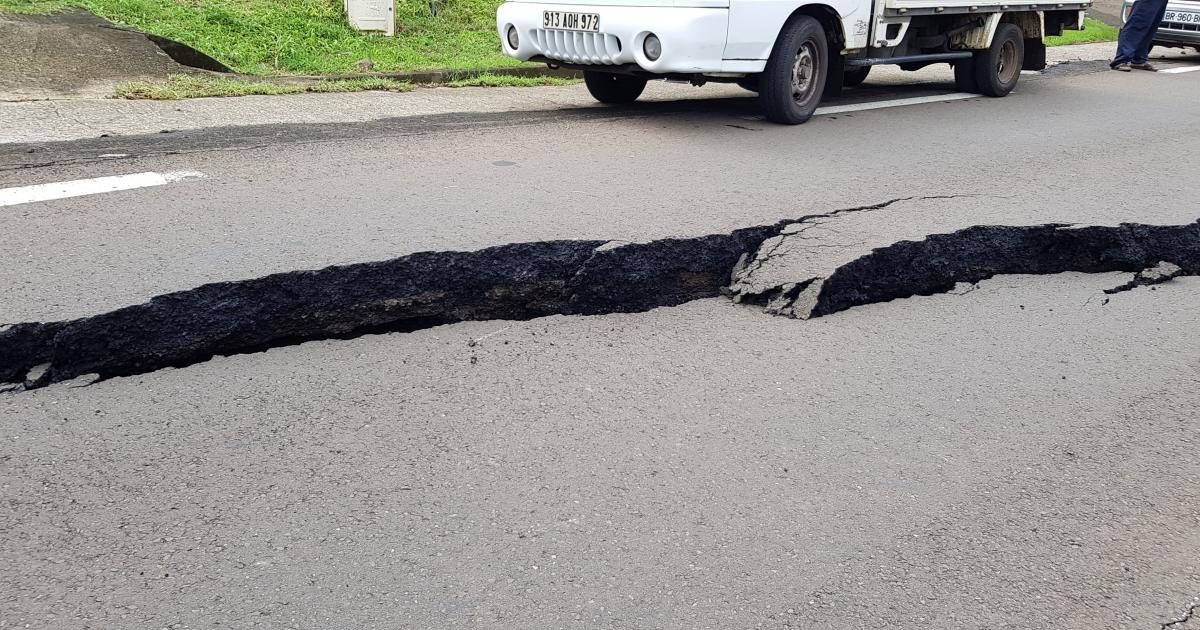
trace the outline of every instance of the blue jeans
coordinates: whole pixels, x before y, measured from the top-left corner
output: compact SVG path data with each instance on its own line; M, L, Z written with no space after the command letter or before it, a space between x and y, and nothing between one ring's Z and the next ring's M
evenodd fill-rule
M1137 0L1133 5L1129 16L1121 30L1119 36L1116 56L1110 64L1114 66L1124 63L1146 64L1156 33L1166 11L1167 0Z

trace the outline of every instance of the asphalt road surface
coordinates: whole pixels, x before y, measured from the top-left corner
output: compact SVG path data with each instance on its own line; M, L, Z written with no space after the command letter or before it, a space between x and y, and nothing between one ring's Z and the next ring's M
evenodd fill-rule
M880 79L802 127L771 126L736 91L716 89L714 99L661 100L621 110L582 109L454 114L347 123L215 127L175 133L0 145L0 323L85 320L171 292L278 273L523 242L582 239L605 243L592 257L639 242L660 267L710 236L785 222L751 244L749 264L776 274L770 286L834 281L886 252L925 247L883 280L864 279L857 305L808 320L774 316L764 304L718 296L636 311L431 324L409 332L352 331L302 343L295 338L129 376L7 386L0 399L0 628L1134 628L1192 630L1200 598L1200 291L1193 240L1173 239L1162 251L1185 268L1180 278L1121 291L1136 272L1081 236L1096 225L1144 244L1150 226L1184 226L1197 220L1200 72L1119 74L1078 62L1027 77L1008 99L955 98L944 74L919 74L916 86ZM981 243L1008 246L990 226L1041 226L1072 250L1036 249L1026 273L991 275L955 258ZM40 201L61 188L11 190L32 185L148 173L127 190ZM896 288L931 256L953 289ZM843 108L907 98L928 102L876 109ZM1045 273L1035 258L1054 255L1064 273ZM0 326L2 341L26 329Z

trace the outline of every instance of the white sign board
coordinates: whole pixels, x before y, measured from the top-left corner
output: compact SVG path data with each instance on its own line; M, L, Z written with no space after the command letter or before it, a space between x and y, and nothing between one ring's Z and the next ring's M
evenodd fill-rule
M395 35L395 0L344 0L346 11L351 25L359 30L368 31L380 31L389 36Z

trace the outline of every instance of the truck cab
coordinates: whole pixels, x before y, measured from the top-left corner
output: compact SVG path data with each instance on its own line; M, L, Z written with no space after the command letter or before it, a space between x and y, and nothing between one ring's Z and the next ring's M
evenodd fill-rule
M1091 2L1038 2L1027 0L830 0L814 3L797 0L557 0L553 2L509 0L497 9L497 28L505 54L520 59L581 70L590 93L603 103L621 104L635 101L650 79L686 80L698 85L708 82L735 82L757 93L766 117L775 122L798 125L811 117L822 98L863 82L873 65L894 64L911 71L935 63L951 63L959 90L1003 97L1015 87L1022 69L1042 69L1046 63L1043 36L1083 27L1083 13Z

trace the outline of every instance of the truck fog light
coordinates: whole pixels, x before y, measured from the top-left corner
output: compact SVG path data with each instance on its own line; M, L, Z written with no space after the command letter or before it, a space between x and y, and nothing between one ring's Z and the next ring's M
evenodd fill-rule
M507 31L507 42L511 49L516 50L519 48L519 39L517 29L513 26L510 25Z
M649 34L644 38L643 49L646 56L650 61L655 61L660 58L662 51L661 42L657 36L653 34Z

